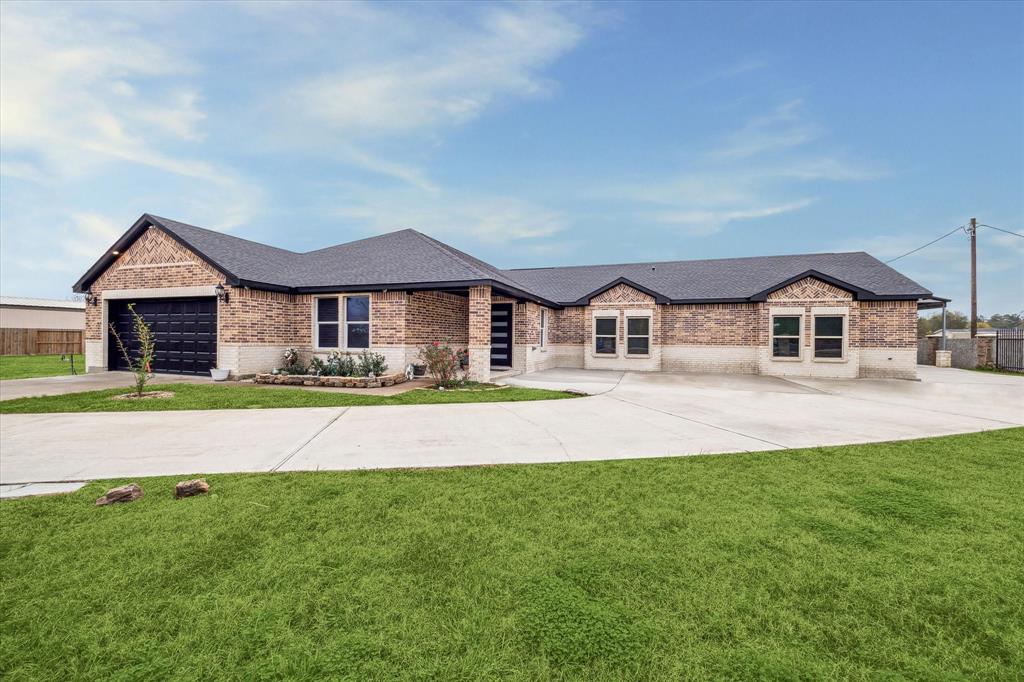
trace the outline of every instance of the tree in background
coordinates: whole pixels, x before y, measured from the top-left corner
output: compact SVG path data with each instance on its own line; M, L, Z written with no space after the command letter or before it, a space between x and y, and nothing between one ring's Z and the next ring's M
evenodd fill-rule
M995 314L986 319L989 326L995 328L1016 328L1024 326L1024 313Z
M1024 314L1014 314L995 314L987 318L979 315L978 328L1015 328L1024 326ZM918 321L918 337L920 338L941 330L942 326L942 315L940 311L927 316L919 316ZM967 315L958 311L947 311L947 321L946 326L947 330L956 329L969 329L970 321Z
M918 337L921 338L942 329L942 316L941 312L936 312L929 316L922 316L918 318ZM962 329L969 328L970 324L967 314L957 311L947 311L946 318L946 329Z

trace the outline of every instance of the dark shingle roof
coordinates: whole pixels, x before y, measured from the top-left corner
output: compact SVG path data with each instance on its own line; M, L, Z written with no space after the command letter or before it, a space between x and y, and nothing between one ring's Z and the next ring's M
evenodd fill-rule
M623 278L674 301L707 300L711 299L734 300L748 299L791 279L811 271L875 296L925 297L931 294L918 284L864 252L851 252L704 260L680 261L513 270L507 272L525 287L538 294L563 303L578 301L613 281Z
M765 257L508 270L502 270L415 230L402 230L301 254L148 214L141 217L111 250L123 250L151 224L162 228L226 274L232 283L303 291L421 285L441 286L488 282L510 293L546 303L567 304L581 303L610 284L623 279L655 295L659 301L747 300L809 272L869 298L922 298L932 295L927 290L864 252ZM75 291L84 291L114 260L108 252L75 284Z

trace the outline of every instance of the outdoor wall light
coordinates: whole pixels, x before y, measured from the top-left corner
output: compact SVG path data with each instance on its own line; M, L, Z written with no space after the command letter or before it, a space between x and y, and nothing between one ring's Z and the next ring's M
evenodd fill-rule
M85 297L85 301L87 305L91 305L95 306L98 302L98 297L92 293L91 289L86 292Z
M229 293L222 284L216 284L215 291L218 301L225 303L227 303L229 299Z

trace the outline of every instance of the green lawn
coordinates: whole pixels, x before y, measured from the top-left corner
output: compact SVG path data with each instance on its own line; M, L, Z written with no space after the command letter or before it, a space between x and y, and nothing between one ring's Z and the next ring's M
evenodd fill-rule
M71 362L61 360L61 355L27 355L23 356L0 356L0 380L67 375L71 374ZM84 356L75 354L74 358L76 373L85 373Z
M0 402L0 413L104 412L121 411L240 409L377 405L528 401L572 398L574 395L561 391L516 387L498 388L478 386L452 391L440 391L433 389L417 389L389 397L294 388L263 387L250 385L172 384L147 386L147 391L170 391L175 394L172 398L135 401L110 399L130 391L130 387L51 396L13 399Z
M92 500L117 481L90 484L75 495L0 502L0 675L8 679L335 679L540 680L707 679L931 679L1021 680L1024 667L1024 428L938 439L846 447L669 459L429 470L208 476L214 494L175 502L170 491L179 477L140 480L147 496L133 504L96 508Z

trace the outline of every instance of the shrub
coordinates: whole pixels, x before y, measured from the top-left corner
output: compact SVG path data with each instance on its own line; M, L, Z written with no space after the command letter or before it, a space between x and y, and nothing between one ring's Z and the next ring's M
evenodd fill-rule
M285 374L301 375L307 373L308 368L302 361L298 350L294 348L288 348L283 354L283 360L284 364L280 371Z
M329 354L327 364L330 376L354 376L356 372L356 363L350 354L335 350Z
M357 365L358 376L368 376L371 374L378 377L383 375L388 369L384 356L378 353L374 353L364 350L360 353Z
M433 377L437 386L448 388L459 386L465 381L463 369L463 362L469 358L466 349L457 349L452 346L449 339L442 342L436 341L421 348L419 352L419 356L426 366L427 370Z
M317 357L313 357L310 362L309 371L312 374L320 376L331 376L330 367L324 361Z
M132 318L134 333L139 345L138 355L134 360L123 342L113 323L109 323L110 330L115 339L116 343L130 370L135 375L136 393L140 398L143 394L146 383L152 378L151 367L152 361L155 355L155 341L151 329L141 316L136 313L133 302L127 306Z

